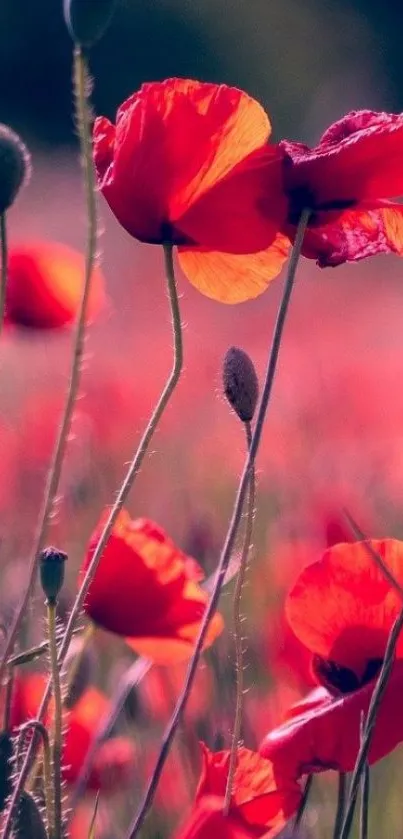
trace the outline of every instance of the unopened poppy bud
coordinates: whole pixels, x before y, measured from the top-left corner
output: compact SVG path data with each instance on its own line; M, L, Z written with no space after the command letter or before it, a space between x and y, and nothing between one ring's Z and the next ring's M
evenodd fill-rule
M223 380L224 390L227 400L233 408L242 422L250 422L253 417L257 403L259 388L257 376L253 363L247 353L237 347L232 347L227 352L224 359L223 368Z
M67 558L67 554L53 547L49 547L42 551L40 559L40 575L42 587L47 599L51 603L55 603L64 581L65 562Z
M21 187L28 178L30 171L30 156L28 151L19 136L6 125L0 124L0 214L3 214L13 203Z
M90 47L102 37L110 23L116 6L116 0L64 0L64 16L67 27L71 36L75 43L85 47Z
M12 739L9 733L3 730L0 734L0 812L4 809L5 803L12 790L12 775L13 769L12 760L13 754Z
M17 839L42 839L47 839L47 833L40 811L39 807L33 796L24 790L21 794L17 815L15 821L13 836Z

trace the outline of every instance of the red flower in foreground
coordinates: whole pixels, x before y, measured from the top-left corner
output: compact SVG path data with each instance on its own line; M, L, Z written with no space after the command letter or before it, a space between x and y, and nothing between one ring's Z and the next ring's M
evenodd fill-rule
M269 119L260 105L245 93L235 88L176 78L160 82L145 84L118 108L115 126L101 116L94 124L94 156L99 186L117 219L131 235L141 241L154 244L170 243L178 247L179 262L188 279L206 295L227 303L234 303L258 296L279 272L287 254L289 242L277 232L286 214L286 200L281 190L281 155L277 149L266 145L271 129ZM271 193L275 193L275 206L272 201Z
M175 839L218 839L253 839L256 835L253 829L244 824L240 824L238 820L230 815L225 816L223 812L224 804L224 798L215 796L204 796L195 806L186 822L175 835Z
M12 246L9 251L7 292L6 299L6 319L9 323L34 329L51 329L61 327L73 321L77 314L82 294L85 266L82 254L65 245L55 242L39 241ZM98 313L105 302L104 283L103 276L99 269L93 271L89 308L89 318L93 319Z
M281 141L278 147L284 155L283 170L283 185L289 201L288 220L283 231L293 240L301 210L308 207L312 211L302 250L304 256L317 259L321 266L332 266L384 252L403 253L403 205L384 200L403 195L403 115L364 111L352 111L327 129L317 146L312 149L300 143Z
M277 835L298 808L301 798L301 791L297 781L289 780L278 783L278 775L274 776L272 764L258 754L246 748L239 748L238 759L230 805L229 815L239 827L250 832L256 837ZM201 803L206 796L216 796L224 799L228 774L230 755L229 751L211 753L203 743L203 764L202 773L196 796L196 803ZM284 778L290 777L284 774Z
M390 539L336 545L327 550L319 561L308 566L300 574L286 601L286 617L296 636L312 654L312 668L318 681L326 686L332 693L347 693L372 680L379 672L390 630L401 609L401 599L380 570L369 552L368 547L378 553L395 578L403 585L403 542ZM398 641L397 653L402 649L403 638Z
M270 732L264 740L260 748L260 753L272 762L275 772L297 778L305 774L333 769L342 772L349 772L354 768L360 744L360 728L362 716L366 717L375 683L374 680L359 689L336 698L322 688L313 692L290 710L284 723ZM403 718L401 712L401 700L403 688L403 662L397 661L394 666L379 709L369 752L369 763L373 764L387 755L403 740Z
M135 651L161 663L170 663L173 659L184 658L191 655L208 598L198 584L203 577L202 571L194 560L181 552L159 526L146 519L131 520L127 511L121 511L89 589L84 608L91 619L101 627L125 638ZM93 535L81 572L81 579L92 558L102 530L102 522ZM207 642L211 643L222 630L223 622L220 615L216 614L211 622Z

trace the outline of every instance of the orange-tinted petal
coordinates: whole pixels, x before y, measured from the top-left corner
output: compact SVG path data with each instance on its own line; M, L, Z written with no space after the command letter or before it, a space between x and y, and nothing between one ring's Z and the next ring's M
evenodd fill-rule
M82 295L85 271L84 258L82 254L65 245L55 242L44 241L23 243L11 247L9 253L6 316L8 322L35 329L50 329L60 327L73 321L77 314ZM99 312L105 302L104 281L101 271L96 268L93 273L89 305L89 319L93 319Z
M225 303L233 304L245 301L256 297L265 291L271 280L275 278L280 272L289 252L290 243L286 237L279 234L271 246L266 250L259 253L248 255L231 254L194 249L180 248L178 252L180 266L188 279L197 289L207 296Z
M166 637L160 636L148 638L144 637L134 638L126 638L125 641L138 655L142 655L150 659L157 664L169 665L178 662L184 661L192 656L195 644L200 628L200 623L198 622L179 629L176 637ZM223 617L219 614L216 614L211 621L204 645L205 648L209 647L222 632L224 625Z
M219 837L222 839L254 839L256 835L255 831L242 824L234 817L224 815L224 798L216 796L206 796L199 800L195 805L191 813L184 824L175 835L175 839L215 839ZM276 833L268 833L267 839Z
M223 178L243 159L266 142L270 132L270 124L267 116L259 104L238 89L190 80L174 79L146 84L123 104L117 114L115 134L110 123L102 118L96 121L94 127L94 154L100 188L120 223L136 238L150 242L161 242L170 237L175 241L175 225L187 209L219 180Z
M363 542L336 545L325 552L321 559L303 570L286 600L286 617L292 629L299 639L312 653L352 670L361 678L370 659L382 659L390 629L401 608L400 598L380 571ZM371 546L379 555L398 581L403 585L403 542L390 540L371 540Z
M353 769L357 757L360 741L360 727L362 716L366 718L375 682L371 682L358 690L339 698L330 701L328 696L324 696L323 703L310 706L305 702L300 703L300 714L296 705L293 715L282 725L270 732L264 740L260 748L261 754L272 761L275 774L287 774L297 778L305 774L332 769L346 773ZM379 708L369 753L369 763L373 764L387 755L403 740L403 718L401 712L401 699L403 687L403 663L399 661L395 664Z

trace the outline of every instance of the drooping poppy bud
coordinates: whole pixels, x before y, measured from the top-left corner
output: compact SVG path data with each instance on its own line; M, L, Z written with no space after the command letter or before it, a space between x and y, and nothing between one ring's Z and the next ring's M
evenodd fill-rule
M47 839L47 833L40 812L38 805L33 796L23 790L20 800L18 810L18 814L15 821L14 832L15 839L27 839L28 836L31 839Z
M223 378L224 392L228 401L235 411L242 422L250 422L253 417L257 403L259 388L257 376L253 363L248 354L238 347L231 347L226 353L223 364Z
M26 147L18 135L6 125L0 124L0 214L3 214L13 204L18 192L24 183L28 179L30 172L30 156Z
M12 739L9 733L3 730L0 734L0 813L3 809L6 801L12 790L12 770L13 772L12 759L13 752L12 743Z
M110 23L116 6L116 0L75 0L64 0L64 18L70 34L75 43L85 47L90 47L102 37Z
M40 575L42 587L49 603L55 603L64 581L64 565L67 558L67 554L53 547L49 547L42 551L40 558Z

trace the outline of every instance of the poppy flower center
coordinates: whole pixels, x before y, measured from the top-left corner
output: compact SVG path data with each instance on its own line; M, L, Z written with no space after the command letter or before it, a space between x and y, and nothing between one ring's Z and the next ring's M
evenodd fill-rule
M374 658L367 661L365 669L361 677L352 669L342 666L333 661L314 655L312 661L312 671L320 683L329 690L329 692L336 696L350 693L360 688L374 679L379 674L382 664L382 658Z

